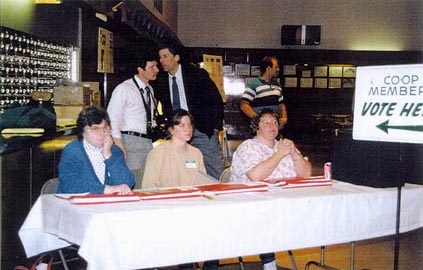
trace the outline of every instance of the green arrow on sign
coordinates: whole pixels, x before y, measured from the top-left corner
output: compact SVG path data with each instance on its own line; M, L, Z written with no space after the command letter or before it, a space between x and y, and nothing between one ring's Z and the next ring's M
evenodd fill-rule
M415 125L405 126L407 125L399 126L389 126L389 120L386 120L386 121L376 126L383 131L388 134L388 129L396 129L414 131L423 131L423 125Z

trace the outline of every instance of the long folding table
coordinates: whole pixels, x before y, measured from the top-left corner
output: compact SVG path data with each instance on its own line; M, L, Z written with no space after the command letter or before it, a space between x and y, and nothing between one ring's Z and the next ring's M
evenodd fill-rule
M88 263L88 269L135 269L156 267L216 259L331 245L341 243L345 243L395 234L396 224L396 204L397 192L396 188L374 188L355 185L334 180L332 186L283 189L273 188L267 192L259 192L218 195L213 199L202 197L90 205L75 205L54 195L43 195L39 197L20 230L19 234L28 257L47 251L75 244L80 246L79 253ZM423 185L406 184L402 189L400 231L405 232L423 227Z

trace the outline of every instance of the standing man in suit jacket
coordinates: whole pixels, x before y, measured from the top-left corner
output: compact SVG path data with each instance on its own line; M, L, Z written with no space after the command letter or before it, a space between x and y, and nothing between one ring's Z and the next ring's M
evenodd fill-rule
M170 119L173 110L182 108L188 111L193 115L195 128L191 144L200 149L203 155L207 173L213 177L218 179L224 168L223 155L218 136L218 132L222 129L224 114L224 107L222 99L216 86L209 76L206 70L195 67L180 65L180 54L177 47L169 45L164 45L159 48L159 53L160 63L165 73L159 74L154 84L156 98L162 103L164 113Z

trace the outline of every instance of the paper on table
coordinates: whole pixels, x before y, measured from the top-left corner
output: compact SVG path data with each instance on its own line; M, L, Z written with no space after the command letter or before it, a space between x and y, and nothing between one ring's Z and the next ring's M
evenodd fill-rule
M202 194L200 190L194 187L182 187L178 188L172 188L154 189L140 190L133 192L142 200L151 200L162 199L181 198L198 197L202 196Z
M261 182L265 183L272 187L291 188L307 187L318 186L327 186L332 185L332 183L331 179L327 179L323 176L312 176L310 177L302 177L288 178L274 179L262 181Z
M263 183L269 186L270 187L279 187L286 186L287 184L287 182L282 178L280 179L273 179L260 181L258 182Z
M246 184L240 183L216 183L214 184L199 185L190 187L168 188L141 190L135 191L134 194L137 194L141 200L173 199L178 198L201 197L212 198L216 195L225 194L245 192L258 192L267 191L269 187L265 184L261 183Z
M55 196L59 198L67 200L73 204L83 205L92 204L117 203L126 202L139 202L140 200L139 196L135 194L127 194L123 195L115 194L88 194L83 194L56 194Z
M245 183L216 183L218 184L213 184L197 186L198 189L209 194L211 193L215 195L226 194L234 193L247 192L259 192L268 191L268 185L261 183L243 184Z
M215 195L235 193L246 192L262 192L268 190L268 185L261 183L246 184L240 183L219 183L215 184L211 184L188 187L162 188L158 189L137 190L130 194L125 195L111 194L56 194L56 197L67 200L73 204L83 205L92 204L116 203L125 202L136 202L142 200L174 199L179 198L202 197L210 198Z

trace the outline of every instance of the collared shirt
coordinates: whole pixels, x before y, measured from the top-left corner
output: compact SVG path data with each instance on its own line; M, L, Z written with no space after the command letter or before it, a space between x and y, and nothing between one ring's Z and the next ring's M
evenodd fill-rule
M188 106L186 98L184 85L183 82L182 69L180 64L177 71L174 75L169 74L169 84L170 94L172 102L173 102L172 86L173 82L173 77L175 76L178 87L180 100L181 108L187 110L188 112Z
M96 174L101 183L104 184L105 180L105 174L106 166L105 168L104 158L102 154L102 149L94 146L89 143L84 139L83 142L83 146L87 154Z
M112 136L116 138L121 138L121 131L133 131L146 134L147 132L147 119L143 101L141 97L141 94L137 86L134 82L132 78L126 80L117 86L114 90L107 109L111 122L112 132ZM134 77L138 84L143 90L146 86L135 74ZM154 109L154 101L151 104L151 110L152 116ZM146 103L148 99L146 91L144 90L144 96ZM152 87L148 85L153 96L155 95Z
M259 163L267 159L275 153L278 149L279 141L275 140L274 147L270 147L261 142L257 137L245 141L239 145L233 155L230 182L249 182L251 181L246 174L250 170ZM296 177L297 175L296 169L291 154L287 156L283 157L277 166L265 180Z
M274 105L275 106L283 102L284 97L282 93L282 89L280 85L277 81L273 80L271 82L267 82L261 78L257 77L249 82L246 87L242 95L242 99L248 101L251 105L253 107L270 106Z

